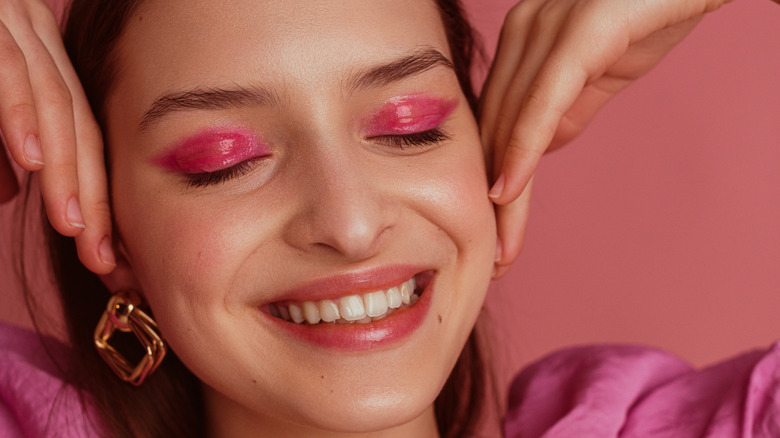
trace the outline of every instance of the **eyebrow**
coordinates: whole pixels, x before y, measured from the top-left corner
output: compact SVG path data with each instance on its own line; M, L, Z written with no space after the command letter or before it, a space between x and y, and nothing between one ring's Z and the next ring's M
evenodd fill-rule
M452 62L439 51L431 47L420 49L409 55L382 65L377 66L360 72L351 80L349 89L351 92L360 89L383 86L395 82L399 81L410 76L420 74L437 66L442 66L454 70L454 66Z
M176 111L199 110L214 110L236 108L251 106L257 106L278 105L278 99L276 93L261 87L237 87L228 89L222 88L197 89L167 93L155 100L149 109L144 114L139 125L140 130L144 130L165 116Z
M231 88L197 88L189 90L169 92L156 99L142 117L138 128L143 131L166 116L177 111L200 110L216 110L257 106L278 106L280 101L277 93L270 89L257 86L238 86ZM439 51L433 48L427 47L418 50L411 54L374 67L359 71L347 81L347 90L351 93L357 90L384 86L427 71L439 65L454 70L454 64Z

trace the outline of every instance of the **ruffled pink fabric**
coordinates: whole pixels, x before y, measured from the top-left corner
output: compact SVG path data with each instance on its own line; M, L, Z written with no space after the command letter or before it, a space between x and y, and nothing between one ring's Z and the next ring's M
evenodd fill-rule
M589 346L572 348L558 352L528 367L520 373L511 386L508 411L504 424L506 436L510 438L761 438L780 437L780 344L775 344L770 350L749 353L697 372L675 356L653 349L630 346ZM63 383L60 371L44 349L40 338L31 331L0 323L0 438L75 438L103 436L95 416L83 406L76 391ZM66 347L47 338L46 344L56 360L62 356Z
M84 408L76 391L71 387L64 384L59 369L47 354L39 337L31 331L0 323L0 438L87 438L104 436L96 424L92 415ZM56 361L62 356L64 346L55 340L43 339Z
M780 437L780 343L767 350L752 352L698 371L672 355L653 349L629 346L589 346L572 348L555 353L526 368L516 378L511 387L507 414L504 426L506 436L512 438L702 438L761 438Z

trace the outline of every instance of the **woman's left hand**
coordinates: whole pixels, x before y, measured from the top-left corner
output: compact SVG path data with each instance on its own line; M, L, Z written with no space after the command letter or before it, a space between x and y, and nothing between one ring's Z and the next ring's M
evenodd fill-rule
M720 7L730 0L657 0L638 2L619 0L524 0L509 12L502 31L498 50L482 96L480 119L483 143L492 151L494 184L489 195L497 205L498 244L495 278L502 276L521 251L527 220L531 184L536 167L545 152L562 146L581 133L599 109L612 97L647 72L693 29L703 15Z

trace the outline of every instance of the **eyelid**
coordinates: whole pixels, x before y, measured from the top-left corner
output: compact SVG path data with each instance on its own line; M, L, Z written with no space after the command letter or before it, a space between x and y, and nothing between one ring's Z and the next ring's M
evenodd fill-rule
M393 98L388 100L380 109L370 116L367 122L366 137L378 137L390 135L400 135L428 131L436 128L443 123L458 106L459 101L455 99L450 100L421 94L412 94Z
M268 155L270 151L267 145L258 139L256 135L246 129L226 128L215 128L206 130L180 140L172 146L161 156L154 160L155 164L167 170L191 174L197 174L217 171L228 168L247 160Z

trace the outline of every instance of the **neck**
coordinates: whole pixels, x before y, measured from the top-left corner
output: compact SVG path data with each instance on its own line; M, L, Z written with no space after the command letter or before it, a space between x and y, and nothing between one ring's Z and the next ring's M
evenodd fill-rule
M411 421L381 430L358 432L342 432L325 430L305 424L301 424L278 418L272 418L251 410L225 397L216 391L204 385L204 395L208 427L207 438L245 438L262 436L285 437L340 438L387 438L403 436L408 437L439 438L434 409L432 405Z

